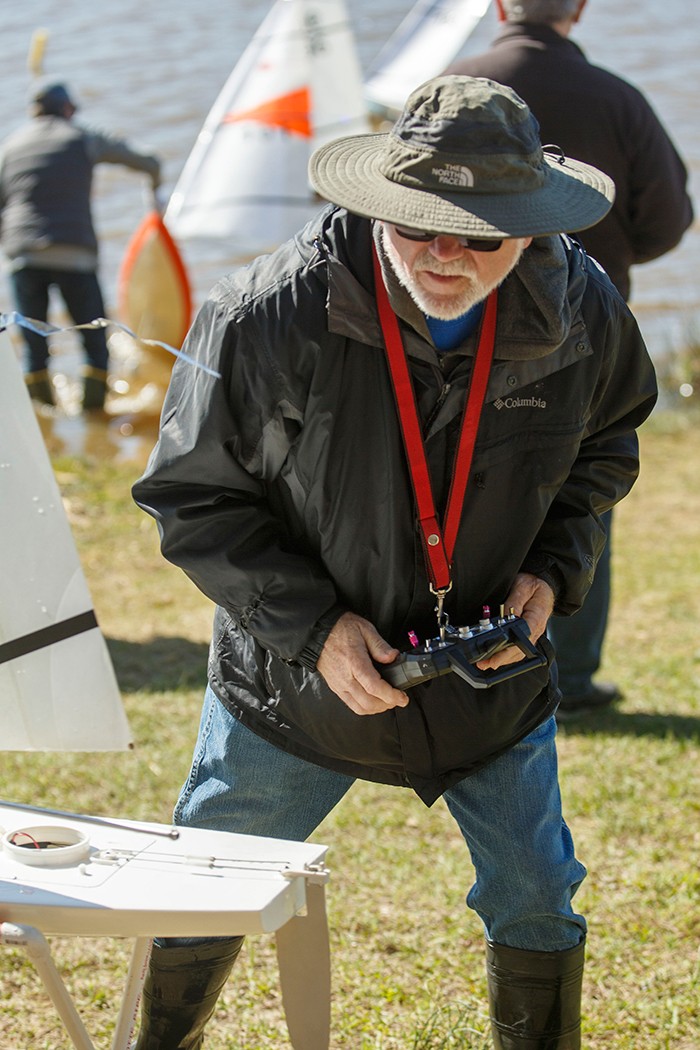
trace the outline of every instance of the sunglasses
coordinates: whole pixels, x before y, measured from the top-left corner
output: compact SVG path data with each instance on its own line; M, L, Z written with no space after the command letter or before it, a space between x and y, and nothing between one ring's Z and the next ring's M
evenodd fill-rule
M441 236L449 236L456 240L462 248L480 252L494 252L500 249L503 243L503 238L497 239L462 237L446 233L442 234L423 231L392 224L393 228L400 237L407 240L418 242L430 242Z

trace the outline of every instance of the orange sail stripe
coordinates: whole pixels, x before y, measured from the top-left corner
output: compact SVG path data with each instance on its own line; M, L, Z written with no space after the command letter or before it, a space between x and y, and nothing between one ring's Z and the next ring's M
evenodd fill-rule
M303 88L263 103L257 107L242 112L226 114L221 123L230 123L251 120L273 127L277 127L294 134L311 139L312 131L310 119L310 92L308 88Z

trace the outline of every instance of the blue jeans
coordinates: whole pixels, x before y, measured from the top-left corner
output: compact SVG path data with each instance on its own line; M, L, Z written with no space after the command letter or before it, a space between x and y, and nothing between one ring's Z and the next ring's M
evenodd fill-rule
M444 798L468 845L477 876L466 902L481 917L488 939L517 948L545 951L566 950L578 944L587 931L584 918L572 911L571 900L587 871L575 858L571 835L562 817L555 744L556 724L553 716L500 758L444 793ZM192 767L174 811L175 824L304 841L340 801L355 781L352 777L320 767L283 752L248 730L225 709L208 687Z
M93 272L68 271L50 268L25 268L11 273L10 278L16 309L27 318L46 322L48 315L50 286L56 286L75 325L85 323L105 315L104 303L97 275ZM48 367L49 350L46 338L23 327L21 331L25 346L24 369L26 373L43 371ZM104 329L80 331L87 362L91 367L106 372L108 365L108 348Z
M556 652L560 688L564 697L586 695L593 686L592 679L600 667L611 597L611 545L612 509L601 516L608 536L607 541L597 565L593 583L581 609L571 617L553 617L549 622L548 633Z

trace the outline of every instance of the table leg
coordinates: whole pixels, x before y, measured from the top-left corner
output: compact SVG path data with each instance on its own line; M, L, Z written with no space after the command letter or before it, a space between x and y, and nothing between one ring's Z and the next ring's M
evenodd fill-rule
M32 961L51 998L76 1050L96 1050L87 1032L64 983L53 961L48 944L42 933L33 927L3 921L0 925L0 943L24 948Z
M324 884L309 883L306 888L307 915L295 917L276 931L277 952L283 1001L290 1038L295 1050L328 1050L330 1039L330 949L325 904Z
M129 1050L133 1038L141 995L146 976L153 942L151 938L137 938L135 941L119 1014L112 1043L112 1050Z

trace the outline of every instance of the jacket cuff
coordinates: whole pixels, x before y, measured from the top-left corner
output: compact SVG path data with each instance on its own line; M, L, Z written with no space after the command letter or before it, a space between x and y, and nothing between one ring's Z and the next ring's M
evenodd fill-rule
M563 573L550 557L542 556L536 556L527 561L521 568L521 572L529 573L541 579L550 586L554 594L555 608L565 588L566 582Z
M565 586L565 582L562 574L555 566L550 570L544 570L535 574L552 588L554 596L554 601L555 609L558 604L559 598L563 591Z
M343 605L335 604L325 613L317 621L306 644L293 661L311 671L316 671L316 665L328 636L338 620L347 610Z

